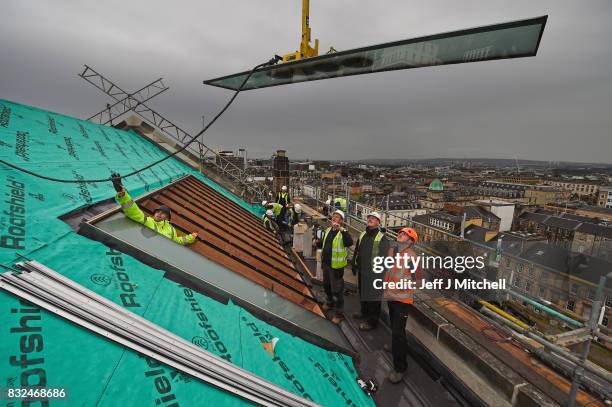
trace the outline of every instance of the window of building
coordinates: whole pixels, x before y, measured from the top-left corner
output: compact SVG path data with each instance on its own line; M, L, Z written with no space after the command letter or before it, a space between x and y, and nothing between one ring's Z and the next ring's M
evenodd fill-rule
M568 299L566 303L566 309L570 310L571 311L575 311L575 300L571 299Z
M516 287L520 287L522 282L520 278L518 277L517 277L514 282L514 286Z
M609 317L604 316L602 319L601 325L605 326L606 328L608 325L609 319L607 318Z
M531 282L527 281L525 285L525 289L524 290L529 293L531 288Z
M612 296L607 296L605 301L605 305L608 307L612 307Z
M517 271L518 273L522 273L524 265L522 263L518 263L517 266Z
M589 288L587 292L587 298L590 300L595 300L595 295L596 293L594 289L590 288Z

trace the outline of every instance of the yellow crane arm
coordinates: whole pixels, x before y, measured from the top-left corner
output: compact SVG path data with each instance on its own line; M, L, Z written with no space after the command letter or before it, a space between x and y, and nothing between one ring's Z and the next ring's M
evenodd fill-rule
M282 60L286 62L318 56L319 39L314 39L314 47L310 47L311 31L309 24L309 6L310 0L302 0L302 29L301 40L299 48L299 51L283 55Z

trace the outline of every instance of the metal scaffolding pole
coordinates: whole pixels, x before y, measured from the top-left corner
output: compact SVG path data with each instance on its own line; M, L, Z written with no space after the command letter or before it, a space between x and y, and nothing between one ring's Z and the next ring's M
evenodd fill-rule
M590 351L591 341L590 340L583 342L579 363L573 374L573 378L568 403L568 407L574 407L576 404L576 398L577 392L584 374L587 357ZM604 290L607 278L612 278L612 272L610 272L606 275L600 276L599 283L597 287L596 296L593 302L592 311L587 326L593 335L598 332L598 318L604 304Z
M125 100L129 100L137 106L133 111L145 121L151 124L162 131L170 137L183 145L194 137L189 133L170 121L157 112L146 105L144 96L137 92L130 94L95 70L85 64L84 70L79 76L118 102ZM265 199L268 195L269 188L266 185L249 180L247 172L239 167L235 164L204 144L200 140L196 140L197 149L190 146L187 149L196 156L209 155L215 159L211 161L220 172L239 184L253 196L260 200ZM115 119L112 116L110 120Z
M126 113L131 110L135 111L143 103L164 92L170 88L164 85L162 78L160 78L147 85L122 99L117 101L113 104L107 104L106 108L88 118L87 120L101 124L105 124L112 123L112 120ZM108 119L105 120L105 115L108 115Z

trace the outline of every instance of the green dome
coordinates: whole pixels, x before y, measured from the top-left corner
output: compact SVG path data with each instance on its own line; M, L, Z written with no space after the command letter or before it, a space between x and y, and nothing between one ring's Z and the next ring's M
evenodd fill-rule
M428 189L431 191L443 191L443 185L441 181L437 178L430 183L430 184Z

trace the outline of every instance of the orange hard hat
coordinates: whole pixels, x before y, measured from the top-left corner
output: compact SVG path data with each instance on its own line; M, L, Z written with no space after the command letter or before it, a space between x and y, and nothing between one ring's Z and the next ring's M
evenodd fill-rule
M417 242L418 240L418 235L416 231L413 228L407 227L405 228L400 229L399 233L404 233L408 235L414 242Z

